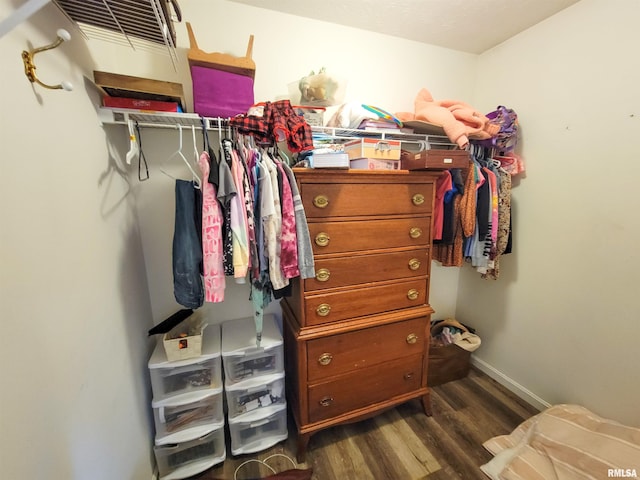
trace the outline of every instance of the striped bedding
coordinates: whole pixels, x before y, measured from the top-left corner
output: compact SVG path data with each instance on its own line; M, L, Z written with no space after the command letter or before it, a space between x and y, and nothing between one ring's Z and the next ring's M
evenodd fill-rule
M486 441L483 445L495 458L479 468L490 478L496 480L600 480L608 478L640 478L640 428L634 428L600 417L582 406L563 404L554 406L528 419L517 427L511 434L494 437Z

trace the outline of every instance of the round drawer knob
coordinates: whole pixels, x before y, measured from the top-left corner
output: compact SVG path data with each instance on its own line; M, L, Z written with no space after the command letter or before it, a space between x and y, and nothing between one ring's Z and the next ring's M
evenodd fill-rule
M420 205L422 205L424 203L425 199L424 195L420 194L414 194L412 198L412 203L417 206Z
M409 236L412 238L420 238L420 237L422 234L422 229L419 227L411 227L411 228L409 231Z
M315 240L316 245L321 246L319 247L324 247L328 245L330 241L330 238L328 234L324 232L321 232L316 235Z
M329 198L324 195L318 195L313 199L313 203L315 207L320 208L325 208L327 207L329 203Z
M408 265L410 270L414 271L419 269L421 264L421 263L417 258L413 258L409 261Z
M318 361L319 364L325 366L330 364L332 360L332 354L328 353L324 353L319 356Z
M413 378L414 374L415 373L412 372L404 374L404 378L405 380L409 380Z
M419 294L419 292L415 289L410 289L407 294L407 298L410 300L415 300L418 298Z
M418 227L412 227L409 232L409 234L412 239L416 239L420 237L422 234L422 229Z
M322 268L317 271L317 272L315 277L317 281L321 282L325 282L329 280L330 276L330 272L327 268Z
M317 316L318 315L324 317L328 315L330 312L331 308L329 304L324 303L319 305L316 309Z
M333 402L333 398L331 397L323 397L319 402L319 403L322 407L326 407L330 406Z
M409 344L414 344L417 342L418 338L418 336L414 333L410 333L406 338L406 342Z

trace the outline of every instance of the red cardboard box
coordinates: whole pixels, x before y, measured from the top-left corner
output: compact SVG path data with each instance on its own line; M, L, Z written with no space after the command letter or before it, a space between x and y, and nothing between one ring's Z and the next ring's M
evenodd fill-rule
M172 112L178 112L178 102L169 102L153 100L119 97L105 96L103 99L103 106L114 108L122 108L151 111Z

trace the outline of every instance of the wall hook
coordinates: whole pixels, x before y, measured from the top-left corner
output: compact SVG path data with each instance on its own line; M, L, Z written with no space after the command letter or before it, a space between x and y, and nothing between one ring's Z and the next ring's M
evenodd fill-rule
M56 41L48 45L27 51L26 50L22 52L22 57L25 69L25 74L31 83L35 82L48 89L63 89L67 91L73 91L73 86L69 81L64 81L57 85L49 85L42 82L36 75L36 67L34 61L34 57L37 53L55 48L65 41L69 41L71 37L68 31L60 28L57 32L58 37Z

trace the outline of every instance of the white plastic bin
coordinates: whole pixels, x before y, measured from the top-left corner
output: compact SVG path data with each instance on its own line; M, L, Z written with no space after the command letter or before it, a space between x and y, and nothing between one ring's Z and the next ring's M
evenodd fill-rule
M174 396L174 401L181 401L180 396L184 396L185 401L189 398L188 394L198 391L222 388L222 376L220 350L220 329L218 325L208 325L203 334L202 356L176 361L168 361L162 342L158 342L148 363L150 374L154 402L159 402Z
M228 423L229 427L231 443L231 451L233 455L237 455L257 452L266 449L287 438L288 434L287 427L286 404L281 404L267 407L234 418L230 418Z
M222 324L222 355L226 386L258 376L284 372L284 360L282 335L273 315L264 315L262 337L260 347L256 347L256 332L254 318L247 318L227 321Z
M204 471L213 466L222 462L226 459L226 451L224 437L224 429L222 426L217 429L201 437L191 441L181 443L155 446L154 451L161 480L173 480L187 478Z
M284 373L277 373L271 375L255 377L245 381L226 386L225 391L227 401L228 415L229 419L274 405L280 405L285 404Z
M188 400L177 402L171 398L158 402L152 402L156 430L155 443L159 445L183 442L198 438L223 425L224 421L223 400L222 387L211 391L205 390L192 393Z

